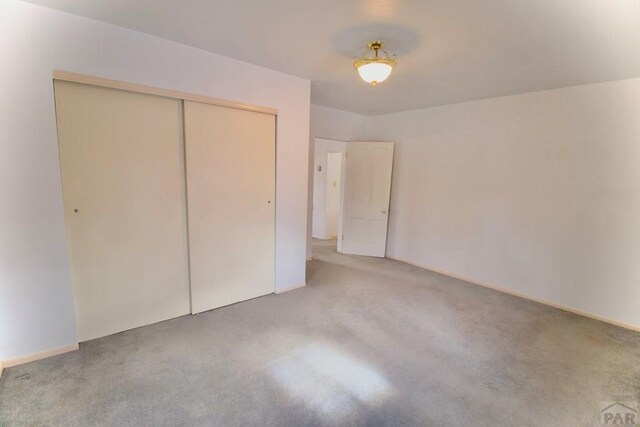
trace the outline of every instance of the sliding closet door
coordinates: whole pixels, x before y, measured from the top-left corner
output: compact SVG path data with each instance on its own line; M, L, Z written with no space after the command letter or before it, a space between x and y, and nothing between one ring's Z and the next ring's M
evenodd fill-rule
M274 256L275 234L275 116L200 103L185 101L185 129L190 261L192 312L196 313L274 292L275 285Z
M178 100L72 83L55 81L55 92L59 145L69 249L79 340L84 341L186 314L190 312L188 275L183 145L182 101Z

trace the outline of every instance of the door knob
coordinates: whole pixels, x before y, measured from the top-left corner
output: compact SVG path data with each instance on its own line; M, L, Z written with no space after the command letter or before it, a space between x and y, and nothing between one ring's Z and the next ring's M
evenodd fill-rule
M381 210L381 213L385 214L388 212L385 210Z

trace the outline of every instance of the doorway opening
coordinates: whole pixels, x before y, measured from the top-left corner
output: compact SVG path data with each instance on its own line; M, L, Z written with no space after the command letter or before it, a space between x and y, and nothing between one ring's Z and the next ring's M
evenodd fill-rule
M341 233L342 211L343 177L345 162L346 143L343 141L315 138L314 158L313 201L312 238L321 240L324 246L331 246L336 249L338 237Z
M394 147L393 142L355 141L346 142L316 138L314 150L313 198L312 236L315 240L312 250L319 246L345 254L380 257L386 256L386 245Z

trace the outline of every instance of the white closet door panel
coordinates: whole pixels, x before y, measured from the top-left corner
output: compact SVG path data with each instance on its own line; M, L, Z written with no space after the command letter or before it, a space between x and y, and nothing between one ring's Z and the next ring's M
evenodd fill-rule
M182 101L67 82L55 81L55 94L65 211L79 341L84 341L186 314L190 312L187 249L182 112Z
M192 312L196 313L271 293L275 291L275 116L200 103L185 101L185 140L186 146L190 265Z

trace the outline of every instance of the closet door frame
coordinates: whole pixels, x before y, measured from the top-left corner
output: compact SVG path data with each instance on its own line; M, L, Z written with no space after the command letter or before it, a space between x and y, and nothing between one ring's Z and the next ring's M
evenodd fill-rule
M53 70L53 81L60 81L76 83L143 94L160 96L167 98L171 98L182 101L183 116L184 114L184 105L185 101L191 101L195 102L265 114L273 115L275 120L275 148L277 151L277 146L278 110L274 108L255 105L197 94L161 88L116 80L82 74L61 70ZM276 254L275 250L277 237L275 231L277 219L274 213L274 260L274 271L275 273ZM193 305L190 278L189 280L189 291L190 304L193 312ZM277 185L274 188L274 209L277 209ZM277 176L277 160L274 170ZM183 117L183 134L184 132L184 115ZM187 225L187 239L188 237L188 223ZM275 277L274 279L274 293L275 291ZM277 159L277 153L273 154Z
M269 114L277 116L279 110L269 107L265 107L196 94L160 88L98 77L91 76L59 70L53 70L53 80L58 80L84 84L145 94L154 95L188 101L192 101L219 106Z

